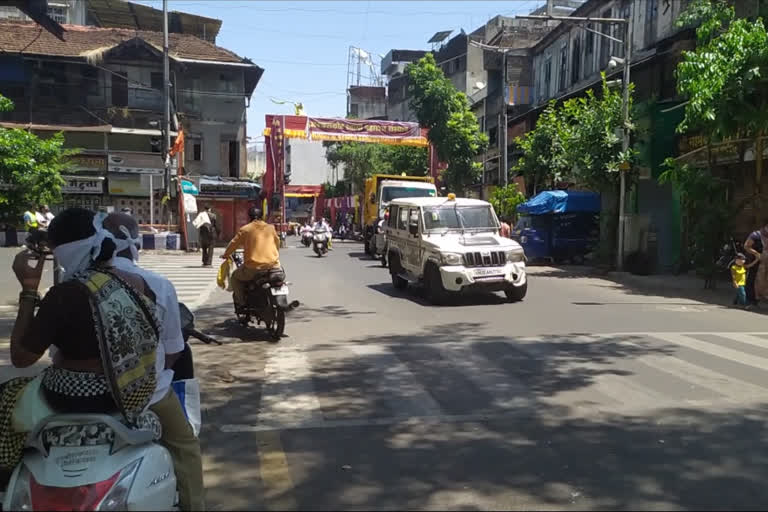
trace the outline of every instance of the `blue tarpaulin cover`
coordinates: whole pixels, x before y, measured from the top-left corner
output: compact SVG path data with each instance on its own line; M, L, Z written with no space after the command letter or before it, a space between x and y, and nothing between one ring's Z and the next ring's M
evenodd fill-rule
M593 212L597 213L601 211L601 202L600 195L594 192L582 191L544 191L534 197L526 202L518 206L518 212L523 214L538 215L558 213Z

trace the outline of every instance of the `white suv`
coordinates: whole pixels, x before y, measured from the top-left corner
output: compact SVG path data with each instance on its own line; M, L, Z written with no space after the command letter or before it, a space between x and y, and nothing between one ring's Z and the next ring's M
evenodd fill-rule
M473 199L457 198L451 194L446 198L417 198L393 200L390 204L390 213L386 230L387 234L389 267L393 285L401 290L411 283L422 282L431 301L441 303L450 292L459 292L467 290L503 291L511 302L521 301L527 293L525 257L523 249L517 242L499 235L499 222L493 208L488 202Z

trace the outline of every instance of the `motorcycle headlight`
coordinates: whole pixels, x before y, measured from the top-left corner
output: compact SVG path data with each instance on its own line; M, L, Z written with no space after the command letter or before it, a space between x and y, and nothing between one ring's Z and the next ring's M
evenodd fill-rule
M516 250L506 252L507 261L513 263L525 262L525 257L524 252Z
M453 253L441 253L442 265L461 265L463 259L461 254Z

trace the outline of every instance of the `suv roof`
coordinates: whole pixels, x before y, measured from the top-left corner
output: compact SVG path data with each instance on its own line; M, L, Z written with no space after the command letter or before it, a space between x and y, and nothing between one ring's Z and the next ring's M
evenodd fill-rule
M440 206L446 204L455 204L458 206L490 206L490 203L482 200L467 198L461 198L449 199L446 197L418 197L416 198L406 198L396 199L391 202L389 206L402 205L423 207L436 206Z
M420 188L432 190L437 189L433 183L421 181L408 181L392 179L393 180L388 179L381 182L382 187L393 186L413 188Z

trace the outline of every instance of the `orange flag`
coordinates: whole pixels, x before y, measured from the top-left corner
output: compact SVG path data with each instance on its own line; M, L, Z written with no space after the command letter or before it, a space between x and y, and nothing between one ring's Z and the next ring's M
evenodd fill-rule
M170 151L170 156L172 157L183 151L184 151L184 140L185 142L183 128L180 128L176 139Z

